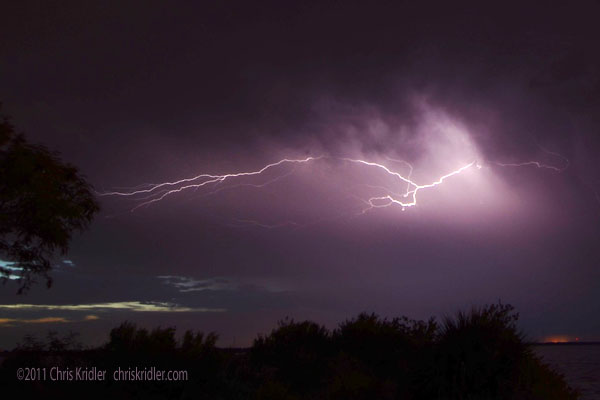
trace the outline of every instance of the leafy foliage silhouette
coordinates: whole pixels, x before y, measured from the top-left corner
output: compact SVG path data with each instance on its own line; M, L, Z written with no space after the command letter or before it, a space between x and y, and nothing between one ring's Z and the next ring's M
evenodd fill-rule
M254 342L251 352L251 359L254 365L261 369L263 374L272 380L281 383L285 389L304 395L311 393L326 382L328 366L326 362L335 353L331 345L331 335L326 328L310 321L298 322L287 319L279 322L278 327L267 336L259 336ZM262 388L263 392L268 388Z
M217 334L188 331L177 341L175 328L170 327L147 330L127 321L112 330L108 342L97 349L78 350L70 345L72 338L65 336L63 345L52 343L57 337L51 335L46 342L27 339L33 346L25 345L18 348L0 367L0 382L7 390L19 384L14 378L14 370L26 363L32 367L56 365L66 367L91 365L113 371L118 367L124 368L155 366L160 369L187 370L189 381L169 382L98 382L90 394L89 385L59 384L18 386L23 394L67 397L67 391L73 398L84 395L89 398L147 398L266 399L414 399L443 400L447 399L564 400L576 399L579 395L565 383L564 378L536 357L516 325L518 315L510 305L499 303L459 313L438 323L432 319L426 322L401 318L387 319L364 313L343 322L333 331L311 321L282 320L268 335L259 335L250 349L220 349L216 347Z
M28 143L23 134L17 133L7 117L0 116L0 255L5 261L12 262L12 268L0 267L0 275L5 282L10 275L20 276L19 294L25 291L35 282L36 275L44 278L48 287L53 283L49 274L54 256L58 253L66 254L73 232L87 228L99 208L91 186L73 165L62 162L57 153L49 151L46 147Z
M440 330L436 346L435 359L434 388L445 398L455 399L468 398L481 398L498 399L513 398L523 387L523 382L519 381L520 370L526 360L531 356L522 333L517 330L516 323L518 316L512 306L499 303L480 308L473 308L469 313L459 312L455 318L445 318Z

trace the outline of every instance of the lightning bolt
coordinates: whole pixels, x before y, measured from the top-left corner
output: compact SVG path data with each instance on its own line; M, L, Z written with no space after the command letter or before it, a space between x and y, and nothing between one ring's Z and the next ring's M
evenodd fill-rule
M220 183L228 179L240 177L245 177L259 175L272 168L287 163L306 163L322 157L308 157L304 159L283 159L267 165L260 169L255 171L234 173L222 175L201 174L194 177L181 179L176 181L154 184L150 184L148 188L122 192L117 191L101 193L98 193L99 196L121 196L128 197L147 194L145 201L139 204L130 211L134 211L139 208L162 200L168 196L190 189L197 189L207 185ZM165 189L156 193L157 189L173 187L176 187L172 189ZM202 179L207 179L199 183L191 183ZM178 187L175 186L182 185Z
M231 179L261 175L267 171L285 164L296 164L307 163L327 158L378 169L405 184L406 188L404 193L397 193L385 187L379 187L391 193L384 196L375 196L366 200L359 199L369 205L361 213L373 208L380 208L395 205L401 206L403 210L417 205L417 194L421 190L441 185L445 180L475 165L475 160L440 177L433 182L426 184L417 184L410 177L414 168L407 161L390 159L390 161L401 162L408 166L409 174L405 176L399 172L393 170L382 164L360 159L345 158L324 156L293 159L285 158L267 165L255 171L232 173L222 175L202 174L187 178L155 184L148 184L140 185L129 190L97 193L101 196L108 196L129 197L142 202L134 207L131 211L163 200L171 195L192 189L196 190L212 184L213 190L203 195L212 195L224 190L244 186L260 188L275 182L290 175L293 171L278 176L262 184L242 183L221 187L215 186ZM246 219L237 222L269 228L284 226L300 225L292 221L270 225Z
M372 197L367 200L368 208L363 210L362 214L373 208L379 208L388 207L394 204L401 206L403 210L417 205L417 194L419 190L430 188L440 185L447 179L462 172L476 164L476 160L442 176L432 183L421 185L417 184L408 178L401 175L400 173L392 171L387 167L381 164L361 160L344 158L344 160L351 162L358 163L383 169L387 173L400 179L408 184L408 189L401 197L410 199L408 201L404 201L390 195Z
M246 219L236 219L235 221L240 224L232 226L238 227L242 227L251 225L256 226L267 229L272 229L284 227L297 227L304 226L294 221L285 221L280 223L274 224L269 224L263 223L259 221Z
M495 162L495 164L504 167L515 167L534 166L538 168L545 169L549 169L553 170L557 172L562 172L567 168L565 167L561 168L550 165L544 164L537 161L526 161L528 162L516 163L505 163Z
M409 180L413 172L413 166L408 162L404 160L391 158L390 157L386 157L387 160L398 163L401 163L407 166L409 170L407 177ZM411 189L410 188L410 184L407 184L407 190Z
M495 162L495 164L504 167L515 167L534 166L541 169L550 169L560 173L564 171L569 167L570 163L569 159L560 154L546 149L538 144L537 146L545 153L550 155L561 159L564 165L562 167L558 167L551 165L541 163L537 161L530 161L518 163L505 163Z
M403 211L408 208L418 206L418 195L421 191L441 185L447 180L475 166L478 170L484 167L476 160L469 162L439 177L432 182L424 184L417 183L412 179L413 166L406 161L386 157L388 161L402 164L408 168L408 173L401 173L381 163L360 159L323 155L316 157L308 157L300 159L286 158L267 164L260 169L219 175L203 173L192 177L152 184L148 183L129 188L106 192L96 194L106 197L122 197L131 199L138 203L131 211L159 202L175 194L191 190L195 192L201 188L210 188L199 196L211 196L223 191L243 187L263 188L281 180L295 172L296 168L282 172L279 168L286 164L296 165L311 163L325 159L343 163L348 163L375 170L388 176L397 181L401 190L379 185L365 184L361 185L373 189L384 190L387 194L362 198L355 195L350 195L366 205L357 215L361 215L371 210L394 206L399 206ZM250 219L235 219L234 226L241 227L250 225L268 229L287 227L302 227L331 219L329 218L320 218L310 223L300 223L289 220L283 222L270 224ZM561 155L539 147L546 153L562 159L565 167L559 167L542 163L538 161L529 161L518 163L511 163L491 162L502 167L525 167L530 166L562 172L569 166L569 160ZM263 175L269 171L275 171L277 175L262 183L248 182L241 179Z

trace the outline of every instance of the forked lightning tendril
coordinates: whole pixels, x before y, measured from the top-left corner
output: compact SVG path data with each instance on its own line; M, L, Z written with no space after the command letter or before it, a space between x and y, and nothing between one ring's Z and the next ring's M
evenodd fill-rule
M304 164L326 159L344 163L350 163L363 167L377 170L399 181L404 189L400 191L377 185L364 185L373 188L384 189L389 194L365 198L358 198L367 206L361 211L361 215L370 210L397 205L403 210L418 205L417 195L422 190L441 185L448 179L476 166L479 170L483 166L475 160L467 163L450 172L440 176L432 182L425 184L419 184L412 180L411 175L413 171L412 165L403 160L387 159L390 161L402 163L408 166L409 171L407 175L391 169L383 164L365 160L344 157L320 156L300 159L285 158L269 164L255 171L246 171L221 175L209 174L200 174L193 177L153 184L139 185L128 190L99 193L100 196L130 197L139 203L130 211L159 202L172 195L192 189L196 190L203 187L208 187L212 190L202 195L215 194L223 190L246 186L261 188L292 174L294 171L285 173L260 184L249 182L240 182L238 178L245 178L261 175L285 164ZM521 163L504 163L496 162L492 164L504 167L515 167L534 166L538 168L545 168L561 172L568 166L568 160L560 155L567 163L564 169L534 161L529 161ZM283 226L296 225L295 222L287 221L281 224L265 224L248 219L240 219L239 223L251 223L255 225L269 228ZM238 179L229 186L219 186L224 182Z

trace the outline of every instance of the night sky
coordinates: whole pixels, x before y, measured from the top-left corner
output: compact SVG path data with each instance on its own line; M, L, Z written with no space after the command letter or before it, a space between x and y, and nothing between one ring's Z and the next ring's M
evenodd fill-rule
M160 325L220 332L220 346L247 346L259 332L269 332L281 318L312 319L330 327L363 311L422 319L501 300L514 305L521 314L520 325L532 340L554 337L600 341L600 55L598 51L600 2L583 1L555 8L524 2L489 4L485 2L176 2L16 2L2 5L0 12L0 99L3 113L33 142L45 144L81 170L99 193L149 191L130 196L99 195L102 209L89 230L76 236L68 255L57 258L52 289L40 283L25 295L16 296L16 281L0 287L0 348L12 348L26 333L79 331L85 344L106 341L109 329L128 319L150 328ZM181 190L184 185L149 186L207 174L214 176L255 171L283 159L296 160L269 167L261 173L208 182L208 176L187 182L197 186ZM466 168L435 186L418 190L414 207L395 204L412 186L388 170L425 186L462 167Z

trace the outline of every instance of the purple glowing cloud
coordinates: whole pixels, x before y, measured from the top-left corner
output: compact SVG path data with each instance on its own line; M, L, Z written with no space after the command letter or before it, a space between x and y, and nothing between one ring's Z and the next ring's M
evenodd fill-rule
M321 154L305 157L285 157L256 169L223 174L203 173L190 177L153 184L140 185L124 190L99 193L104 197L130 198L136 203L131 211L160 202L168 201L176 195L190 194L213 197L222 192L244 188L263 189L269 186L284 193L290 189L280 182L288 178L308 192L317 189L335 197L347 216L360 215L374 209L397 206L402 210L418 206L420 197L430 191L435 205L447 211L455 205L465 206L475 202L491 202L505 209L511 189L494 173L491 166L510 167L534 166L561 172L568 166L568 160L558 154L545 151L567 162L564 167L545 164L539 161L506 163L485 160L467 126L446 113L421 104L418 123L411 127L402 126L395 131L380 118L366 116L362 125L369 127L361 138L355 130L346 128L344 142L334 151L317 150ZM265 220L247 215L233 219L238 226L251 225L268 228L291 226L303 226L309 222L280 217ZM374 140L390 142L389 150L364 151L364 143L357 142ZM273 215L277 214L275 208L280 207L286 215L285 204L271 204L268 199L259 200L259 207ZM299 167L310 168L311 174L301 173ZM289 192L291 197L297 188ZM310 200L306 205L313 207ZM408 154L401 154L404 148ZM314 208L324 208L317 204Z

